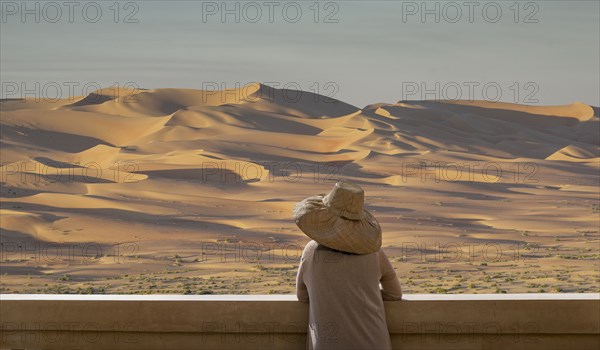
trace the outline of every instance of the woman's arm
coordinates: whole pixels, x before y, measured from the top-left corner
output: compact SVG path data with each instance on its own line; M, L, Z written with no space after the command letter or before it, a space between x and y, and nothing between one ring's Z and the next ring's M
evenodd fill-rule
M309 302L309 296L308 291L303 279L304 271L304 254L303 254L298 270L296 281L296 293L297 297L300 302Z
M380 281L382 288L381 293L384 300L401 300L402 296L402 292L400 284L395 272L387 256L382 249L379 252L379 258L380 266L382 274Z

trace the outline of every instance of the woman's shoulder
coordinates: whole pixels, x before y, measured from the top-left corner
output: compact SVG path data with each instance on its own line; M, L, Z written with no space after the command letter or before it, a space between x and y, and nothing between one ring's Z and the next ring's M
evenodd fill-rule
M374 254L379 255L387 256L386 255L386 254L383 247L380 247L376 252L375 250Z
M304 249L304 252L313 251L319 246L319 243L314 240L310 240L306 245Z
M308 242L304 248L302 253L302 257L305 257L310 254L313 254L316 249L319 245L315 240L312 240Z

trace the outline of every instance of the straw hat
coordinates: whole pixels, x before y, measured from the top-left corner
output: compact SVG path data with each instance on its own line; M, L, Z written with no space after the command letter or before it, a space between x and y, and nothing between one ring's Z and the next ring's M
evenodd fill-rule
M296 204L293 213L293 217L298 227L308 236L323 245L333 249L356 254L369 254L379 250L382 242L381 227L373 215L363 208L364 200L364 191L360 186L346 182L337 182L329 194L323 194L309 197Z

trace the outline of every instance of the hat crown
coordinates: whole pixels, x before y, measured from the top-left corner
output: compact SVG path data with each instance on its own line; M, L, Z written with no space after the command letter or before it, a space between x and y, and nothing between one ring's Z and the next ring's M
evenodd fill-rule
M359 186L355 184L344 182L337 182L333 189L322 199L325 206L338 215L345 218L353 220L359 220L363 217L364 193L363 189Z

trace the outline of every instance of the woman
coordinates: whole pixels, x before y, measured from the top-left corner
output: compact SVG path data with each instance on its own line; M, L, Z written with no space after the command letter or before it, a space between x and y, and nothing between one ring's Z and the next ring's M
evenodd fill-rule
M309 197L297 204L294 210L294 219L299 228L313 240L308 243L303 252L296 281L298 300L309 303L308 349L318 350L323 349L392 349L386 322L383 300L400 300L402 295L400 285L393 268L387 257L381 248L381 229L376 219L367 211L363 209L364 193L360 186L345 182L338 182L329 194Z

